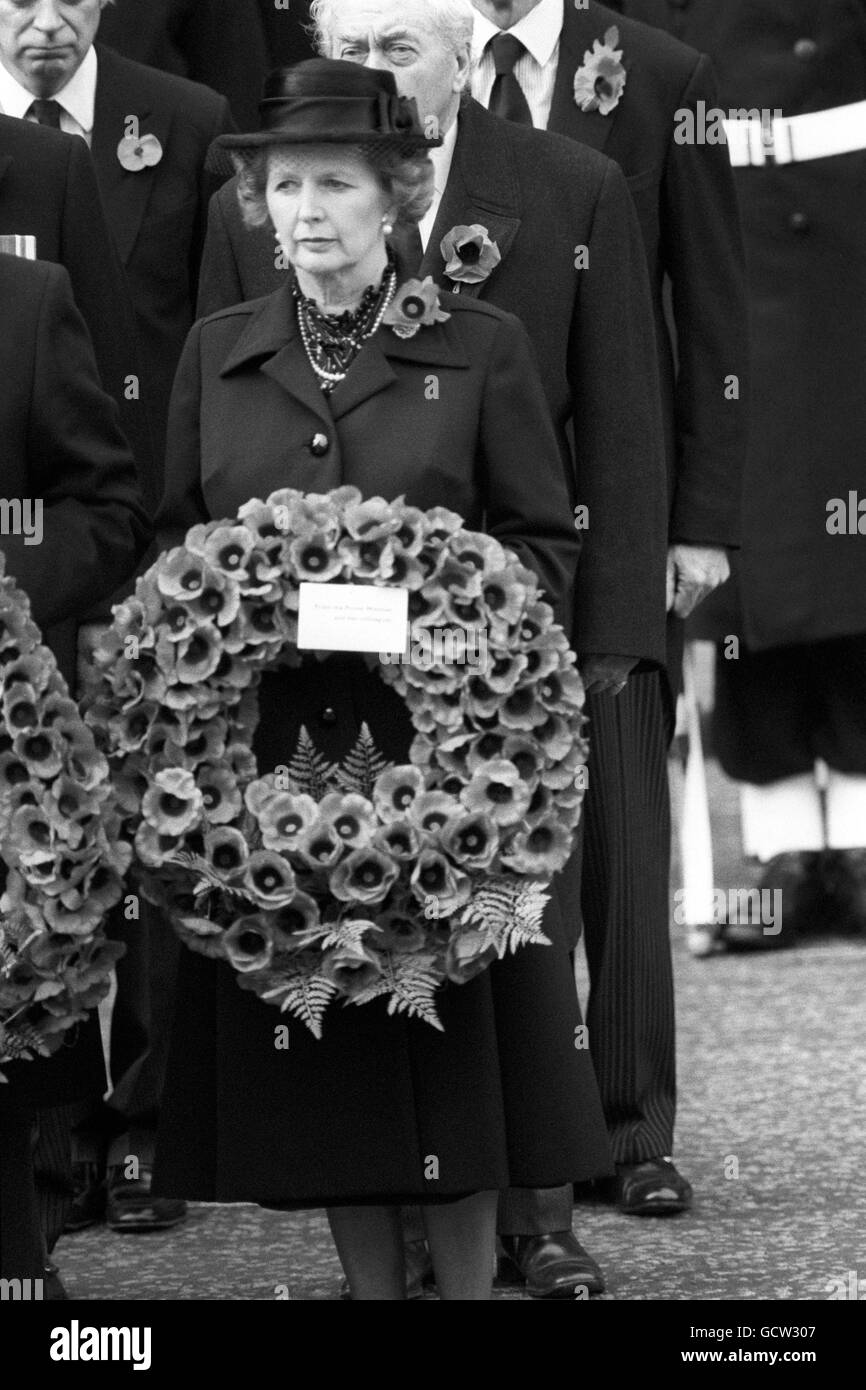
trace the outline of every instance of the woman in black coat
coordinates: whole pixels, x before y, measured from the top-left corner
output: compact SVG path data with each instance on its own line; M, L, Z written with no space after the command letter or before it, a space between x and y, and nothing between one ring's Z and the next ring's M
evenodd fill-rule
M270 132L220 142L245 151L240 189L251 222L269 215L295 274L271 297L223 311L195 325L177 376L170 429L168 486L158 523L162 546L176 544L190 525L232 515L246 501L285 486L318 493L345 484L425 509L444 504L517 551L538 573L565 618L578 551L566 481L528 342L517 320L477 301L442 295L449 319L402 338L380 322L397 280L385 233L398 217L417 221L430 201L431 167L413 105L397 98L391 74L315 59L280 76L264 109ZM405 1299L399 1202L421 1203L441 1297L489 1299L498 1189L555 1186L608 1169L606 1139L588 1053L574 1046L580 1016L564 938L551 912L551 947L527 949L464 986L444 988L439 1003L444 1034L415 1019L389 1018L382 1003L328 1012L321 1042L293 1026L289 1051L273 1046L278 1014L240 990L224 963L186 956L156 1160L155 1188L202 1201L251 1200L274 1206L326 1207L354 1299ZM358 657L339 656L263 679L256 751L260 772L288 763L304 724L327 759L345 756L365 719L385 757L405 762L413 731L404 705ZM322 143L338 121L346 143Z

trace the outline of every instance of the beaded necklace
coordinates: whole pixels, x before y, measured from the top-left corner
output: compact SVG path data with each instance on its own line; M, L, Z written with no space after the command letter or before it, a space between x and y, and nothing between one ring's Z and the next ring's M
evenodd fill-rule
M303 294L296 279L293 286L299 329L306 355L323 391L328 395L343 380L364 342L376 334L396 293L397 274L396 264L389 250L389 262L379 286L368 285L356 310L330 315L323 312L313 300Z

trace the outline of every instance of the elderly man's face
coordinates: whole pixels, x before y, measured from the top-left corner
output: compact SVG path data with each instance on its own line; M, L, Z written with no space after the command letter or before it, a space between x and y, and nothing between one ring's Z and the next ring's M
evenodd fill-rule
M100 21L102 0L0 0L0 61L19 82L38 97L50 97L62 89L78 69L94 40Z
M442 133L450 126L457 112L459 94L466 85L469 72L468 53L459 55L450 50L424 0L338 0L330 35L330 56L360 63L372 68L389 70L393 73L400 94L416 98L421 123L426 125L433 117Z

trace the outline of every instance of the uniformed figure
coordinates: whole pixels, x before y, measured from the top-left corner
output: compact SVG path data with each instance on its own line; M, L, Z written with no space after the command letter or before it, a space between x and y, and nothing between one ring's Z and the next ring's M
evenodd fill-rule
M866 2L860 0L661 0L624 0L624 13L659 24L712 55L719 77L722 107L736 114L727 126L747 241L754 352L752 430L746 477L743 550L735 578L704 611L716 620L710 635L719 641L714 744L726 773L741 782L745 850L767 865L763 886L784 890L782 928L778 936L744 924L724 929L728 945L779 946L815 930L866 932L866 343Z

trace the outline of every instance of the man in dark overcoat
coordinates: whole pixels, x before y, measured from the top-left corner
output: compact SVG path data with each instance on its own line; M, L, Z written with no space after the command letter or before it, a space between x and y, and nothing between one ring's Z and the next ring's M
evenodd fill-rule
M90 147L109 227L126 275L135 311L141 375L124 389L147 412L154 443L152 464L140 474L145 503L152 515L162 494L166 420L175 368L193 318L208 202L218 182L205 168L205 155L214 137L235 128L226 99L200 85L129 60L95 42L104 0L81 0L74 7L56 0L32 0L27 5L0 0L0 108L8 115L80 136ZM118 971L118 988L112 1023L112 1094L110 1119L119 1132L112 1137L109 1220L125 1231L182 1220L183 1204L155 1213L149 1202L149 1180L178 948L170 929L143 906L148 923L117 924L129 947ZM102 1201L100 1164L95 1150L88 1150L83 1218L89 1220ZM101 1124L98 1147L104 1148Z
M89 607L112 592L132 572L149 536L131 454L119 428L117 407L101 386L88 331L73 299L68 275L60 266L0 254L0 305L4 322L15 329L0 336L0 438L3 442L0 470L4 498L38 499L44 508L42 542L33 546L18 534L0 537L7 570L30 598L32 612L70 685L75 678L75 643L66 636ZM6 1081L0 1090L0 1278L45 1279L47 1256L34 1183L33 1149L41 1113L79 1099L99 1097L105 1082L99 1026L95 1015L50 1058L4 1065ZM47 1296L64 1297L58 1280L48 1281Z
M862 934L866 928L866 495L863 460L866 434L866 7L861 0L729 0L723 5L697 0L681 4L626 0L626 13L653 20L708 52L716 66L746 238L753 355L751 439L745 475L743 547L732 584L723 588L698 632L718 639L714 744L726 773L741 783L744 849L765 866L761 888L783 893L781 932L754 922L727 924L722 931L730 946L774 948L823 929Z
M681 142L677 131L684 115L716 104L715 80L707 58L666 35L589 0L579 8L559 0L473 0L476 10L474 95L498 115L568 136L615 159L626 174L641 224L652 287L665 423L669 513L667 670L641 664L617 697L589 692L592 735L582 879L582 909L591 986L587 1024L618 1172L609 1190L623 1211L638 1215L675 1213L690 1205L691 1189L672 1162L676 1097L674 998L669 929L670 824L667 767L682 654L683 618L730 573L726 554L739 543L741 475L745 449L746 326L743 252L732 173L724 146ZM594 89L599 78L610 81L610 95Z
M140 376L134 312L123 269L106 222L93 163L83 142L47 128L0 114L0 235L33 239L32 250L37 259L63 264L70 278L77 307L88 326L102 382L119 407L122 427L142 475L151 471L152 443L148 417L143 404L127 386Z
M317 10L322 52L391 69L402 92L417 99L422 120L436 121L445 143L433 156L436 195L415 248L400 246L410 268L451 288L441 242L456 228L481 225L487 238L477 275L456 281L465 293L518 315L533 341L565 465L572 477L584 543L577 582L575 642L596 688L621 688L633 666L642 660L660 667L665 659L665 578L667 527L665 464L652 311L640 230L623 175L612 161L567 139L501 122L467 95L474 11L467 0L458 26L460 5L382 0L338 0ZM503 1234L534 1297L570 1297L579 1285L599 1292L603 1286L599 1268L573 1236L571 1187L514 1197ZM274 290L284 279L269 230L247 231L241 220L234 184L227 184L213 200L201 280L200 309L203 314Z

